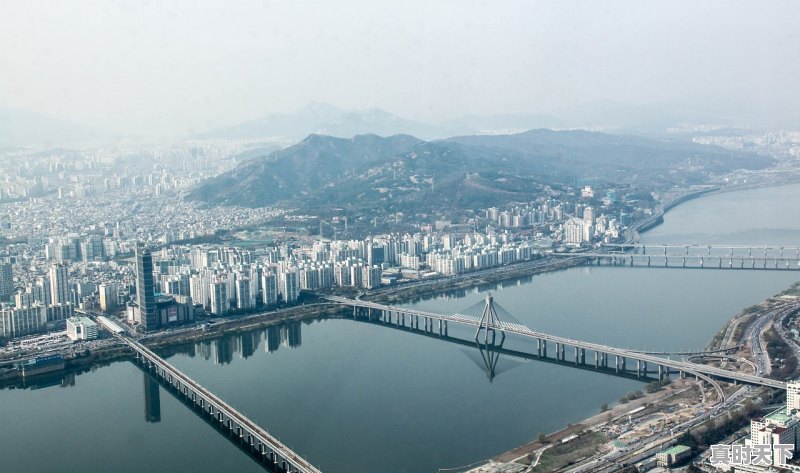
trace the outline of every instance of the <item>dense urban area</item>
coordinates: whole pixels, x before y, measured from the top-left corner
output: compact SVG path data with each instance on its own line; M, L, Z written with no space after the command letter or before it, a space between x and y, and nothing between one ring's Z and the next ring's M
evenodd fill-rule
M348 207L306 205L285 199L266 206L219 204L190 197L193 191L252 162L258 143L227 141L197 141L183 146L87 148L64 150L15 148L3 151L0 190L0 235L4 242L0 276L0 340L1 380L12 386L53 371L82 369L117 356L130 356L115 336L124 332L144 342L168 348L172 340L213 337L248 324L324 315L311 309L327 296L402 301L402 295L470 284L471 278L507 278L584 263L581 254L608 251L609 245L637 243L638 233L658 224L671 206L702 194L746 187L793 180L800 168L800 133L714 134L712 129L672 130L690 136L694 142L776 159L774 165L710 176L702 182L669 182L647 188L643 182L615 182L603 177L559 179L541 186L525 200L508 199L483 208L465 208L454 202L435 210L426 207L372 215L368 196ZM769 388L737 385L704 377L662 377L627 395L586 423L538 438L479 467L474 471L643 471L691 462L689 468L713 470L711 443L738 447L741 438L749 445L797 443L800 403L800 382L795 382L800 347L796 322L800 303L796 287L738 315L694 361L788 381L785 395ZM287 325L266 338L270 347L299 345L300 326ZM434 185L432 178L410 176L408 183ZM230 363L230 347L215 358ZM735 471L767 471L760 466L749 465ZM258 346L259 340L236 346Z

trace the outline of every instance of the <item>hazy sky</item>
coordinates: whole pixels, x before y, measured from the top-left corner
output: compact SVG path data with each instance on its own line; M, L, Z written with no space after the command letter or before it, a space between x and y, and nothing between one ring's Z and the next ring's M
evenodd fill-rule
M315 100L350 108L380 107L405 117L433 121L465 115L516 112L554 112L574 105L598 101L631 103L692 102L735 108L778 106L783 109L800 109L800 1L501 1L432 0L391 2L376 0L330 1L112 1L108 0L34 1L0 0L0 107L15 107L119 131L150 134L181 133L235 123L270 113L291 111Z

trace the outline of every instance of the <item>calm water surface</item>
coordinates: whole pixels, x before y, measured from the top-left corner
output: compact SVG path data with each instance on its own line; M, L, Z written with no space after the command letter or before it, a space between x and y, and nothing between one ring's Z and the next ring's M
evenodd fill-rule
M259 331L181 347L164 354L174 363L328 472L435 472L437 468L464 465L489 457L598 412L599 406L642 386L636 381L542 363L502 358L495 377L490 381L478 350L386 328L347 320L330 320ZM122 361L73 378L74 385L0 391L0 450L4 471L136 472L141 471L246 472L263 470L167 392L149 383L137 366ZM501 306L535 330L614 345L653 349L684 349L704 346L730 316L799 280L800 273L769 271L734 271L595 267L571 269L477 290L459 292L408 304L440 313L459 311L481 300L490 289ZM643 236L650 243L717 243L794 244L800 231L800 185L708 196L682 205L668 213L664 224Z

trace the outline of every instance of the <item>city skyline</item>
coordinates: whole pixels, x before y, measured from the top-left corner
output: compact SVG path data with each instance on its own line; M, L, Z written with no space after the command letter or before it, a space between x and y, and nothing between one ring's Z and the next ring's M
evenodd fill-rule
M0 4L0 224L0 463L9 472L130 473L169 471L261 473L412 473L427 471L477 473L716 473L769 473L789 459L792 471L800 471L800 93L800 4L786 0L635 1L457 0L399 2L288 0L90 0L75 2L44 1Z

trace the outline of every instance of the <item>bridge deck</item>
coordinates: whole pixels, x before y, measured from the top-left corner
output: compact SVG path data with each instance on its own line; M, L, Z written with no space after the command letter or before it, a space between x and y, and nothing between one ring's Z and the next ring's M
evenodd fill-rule
M267 446L289 463L288 471L304 473L322 473L318 469L255 423L235 409L213 393L173 366L143 345L124 335L116 335L132 348L137 354L175 378L203 398L237 424L247 429L258 441Z
M720 368L681 361L662 358L654 355L588 342L561 337L534 331L523 325L514 323L502 322L498 325L493 324L488 327L525 337L542 340L592 351L614 355L628 359L637 360L674 369L680 371L701 373L719 378L775 388L785 389L787 385L783 382L759 376L736 372ZM388 306L372 302L351 299L335 296L322 296L327 300L345 305L402 313L476 327L480 326L480 318L460 314L446 315L394 306Z

